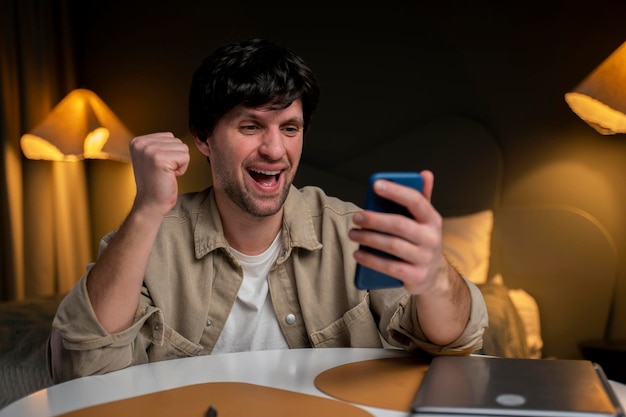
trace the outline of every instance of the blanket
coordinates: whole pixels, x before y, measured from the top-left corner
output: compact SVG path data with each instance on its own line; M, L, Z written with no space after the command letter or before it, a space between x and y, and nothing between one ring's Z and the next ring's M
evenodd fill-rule
M53 384L46 370L46 343L50 330L53 318L61 298L55 297L19 302L4 302L0 304L0 409L16 400Z
M530 357L530 351L527 345L526 332L521 318L509 294L508 288L502 284L489 282L487 283L478 285L482 293L486 303L489 319L489 327L485 332L483 339L483 346L482 353L488 355L512 358L525 358Z

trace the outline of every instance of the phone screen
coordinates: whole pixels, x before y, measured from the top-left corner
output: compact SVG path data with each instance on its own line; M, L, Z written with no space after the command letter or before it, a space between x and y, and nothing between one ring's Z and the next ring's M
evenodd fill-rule
M406 208L391 201L383 198L375 194L373 190L373 183L379 179L386 179L415 189L422 192L423 188L423 178L416 172L382 172L371 175L369 180L365 206L366 210L390 213L396 213L411 217ZM403 285L401 281L397 279L380 272L361 265L357 264L355 276L355 284L358 289L377 289L399 287ZM366 250L380 256L390 258L395 258L394 256L382 251L374 249L361 245L361 250Z

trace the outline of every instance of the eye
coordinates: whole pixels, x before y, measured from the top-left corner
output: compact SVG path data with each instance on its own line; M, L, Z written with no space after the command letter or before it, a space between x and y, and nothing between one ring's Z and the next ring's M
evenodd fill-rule
M299 126L294 125L290 125L282 128L283 132L288 136L295 136L299 133L301 129Z
M248 125L241 125L239 129L243 134L254 134L258 129L259 128L255 125L252 124Z

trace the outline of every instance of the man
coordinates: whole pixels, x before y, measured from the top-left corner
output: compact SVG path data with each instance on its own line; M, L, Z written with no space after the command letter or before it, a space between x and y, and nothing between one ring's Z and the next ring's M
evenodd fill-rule
M188 147L171 133L157 133L135 138L130 145L138 195L128 216L117 232L104 237L99 257L58 308L50 339L50 372L56 382L80 376L108 372L141 363L195 355L247 350L313 347L381 347L381 335L389 344L406 349L420 349L433 354L468 354L480 348L486 321L486 307L478 289L456 272L444 258L441 248L441 217L429 202L433 186L433 174L424 170L424 193L381 180L375 184L376 193L408 208L413 218L359 210L358 206L327 196L317 187L294 188L292 184L300 159L304 137L317 103L319 90L313 73L293 52L263 40L251 40L222 47L207 58L193 76L189 99L190 125L197 149L209 159L214 185L202 192L178 196L177 177L184 174L190 161ZM353 283L356 262L399 278L405 287L367 292L356 289ZM358 250L359 243L389 252L402 260L386 259Z

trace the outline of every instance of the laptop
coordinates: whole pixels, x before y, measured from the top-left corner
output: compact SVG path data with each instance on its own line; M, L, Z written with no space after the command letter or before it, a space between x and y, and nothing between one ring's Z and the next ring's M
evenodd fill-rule
M542 417L624 417L624 412L601 367L587 360L553 359L531 359L501 358L489 356L440 356L433 359L411 405L410 416L519 416Z

